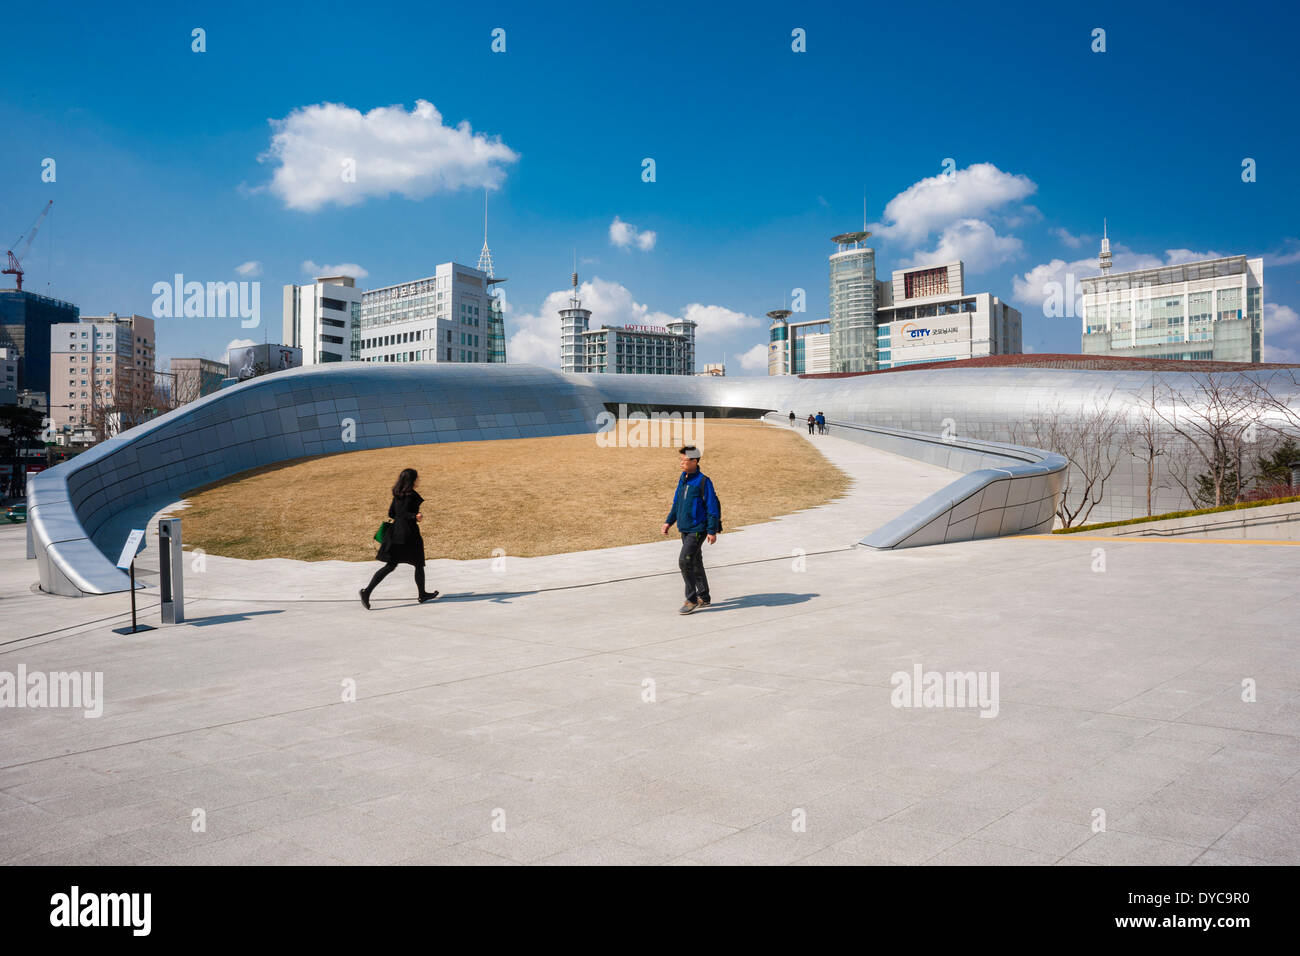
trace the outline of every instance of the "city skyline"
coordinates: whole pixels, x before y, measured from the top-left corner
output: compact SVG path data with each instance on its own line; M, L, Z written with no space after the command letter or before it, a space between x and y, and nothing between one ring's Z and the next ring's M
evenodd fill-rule
M52 197L56 208L26 260L26 288L78 304L83 314L151 314L153 284L181 273L198 281L263 282L260 328L242 328L238 319L157 318L159 367L173 356L223 355L231 342L278 339L280 289L326 272L353 271L362 290L428 275L437 262L475 263L482 242L483 192L490 190L488 234L498 276L505 276L507 354L511 362L560 363L560 319L575 247L594 324L698 322L698 363L726 361L729 374L765 374L766 313L805 291L803 320L828 317L828 240L866 218L878 271L962 259L974 281L1023 312L1025 351L1080 352L1077 316L1045 317L1043 283L1096 275L1103 216L1109 224L1115 272L1224 255L1264 257L1265 361L1300 361L1300 241L1284 165L1298 134L1283 123L1287 58L1279 52L1292 13L1264 10L1256 21L1216 27L1216 56L1251 56L1251 79L1219 79L1192 98L1171 92L1185 45L1201 43L1193 15L1173 24L1154 12L1036 13L1021 41L1037 58L1006 57L961 74L956 111L930 75L898 70L889 50L941 50L939 79L1003 41L1000 28L959 7L923 27L898 10L861 18L757 4L742 23L720 10L648 24L637 16L577 5L539 22L521 7L480 14L448 10L435 74L383 13L349 27L350 67L333 73L307 69L318 43L339 43L335 18L262 10L144 16L128 27L90 9L54 31L48 13L17 10L17 28L53 38L14 50L15 79L0 118L22 132L0 156L2 225L16 237ZM581 39L584 72L607 83L547 65L559 43ZM867 36L879 51L859 82L842 78ZM1095 125L1081 119L1101 90L1112 114ZM356 159L355 182L333 174L338 156ZM404 134L424 145L410 154L393 145ZM794 29L806 31L806 53L791 49ZM1242 181L1245 159L1256 163L1257 182ZM1098 27L1107 30L1105 52L1092 52ZM1161 123L1137 122L1159 101ZM41 181L46 158L55 160L55 182ZM642 181L645 158L654 159L655 182ZM492 52L495 29L504 29L504 52ZM93 81L111 63L114 84Z

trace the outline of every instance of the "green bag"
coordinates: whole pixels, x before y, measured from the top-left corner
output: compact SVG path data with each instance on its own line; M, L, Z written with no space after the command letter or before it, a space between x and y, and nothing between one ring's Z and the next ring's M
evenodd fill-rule
M382 545L385 539L388 530L392 524L392 521L386 519L378 528L374 536L374 540Z

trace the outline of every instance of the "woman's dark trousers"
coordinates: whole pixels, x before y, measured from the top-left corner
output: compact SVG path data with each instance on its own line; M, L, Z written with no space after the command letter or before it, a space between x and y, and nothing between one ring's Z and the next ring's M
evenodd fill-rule
M372 593L375 587L397 567L398 562L389 562L375 573L366 589L367 596ZM414 576L420 596L425 594L425 567L415 567Z

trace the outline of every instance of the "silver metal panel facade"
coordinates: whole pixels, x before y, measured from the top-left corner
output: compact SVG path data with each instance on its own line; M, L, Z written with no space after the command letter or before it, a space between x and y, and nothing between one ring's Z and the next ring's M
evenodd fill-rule
M126 590L126 578L111 559L128 530L189 490L259 466L312 455L403 445L596 432L601 411L619 406L725 412L823 413L834 422L871 425L885 449L907 455L925 447L935 462L956 469L1008 468L1005 454L994 449L973 458L934 438L943 433L963 444L1006 441L1015 426L1046 406L1083 410L1098 400L1136 409L1136 395L1150 387L1153 373L1012 368L929 370L825 379L602 375L571 375L527 365L386 365L344 363L287 370L253 380L206 397L131 430L33 478L29 496L29 531L44 590L70 595ZM1113 479L1106 503L1120 513L1145 499L1145 474L1139 463ZM1025 504L1041 503L1033 518L1041 523L1052 493L1050 483L1025 493ZM1278 378L1274 390L1295 389L1294 380L1272 371L1221 374ZM924 436L888 436L889 429L930 435ZM1162 380L1176 379L1186 373L1159 373ZM972 534L980 535L981 507Z

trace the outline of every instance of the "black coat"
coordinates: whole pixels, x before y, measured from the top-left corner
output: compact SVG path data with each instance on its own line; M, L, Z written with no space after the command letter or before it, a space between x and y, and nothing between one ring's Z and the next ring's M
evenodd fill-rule
M425 566L425 555L422 537L415 516L419 512L423 499L418 493L411 491L403 495L394 497L388 512L389 517L394 519L385 536L376 556L378 561L404 563L420 567Z

